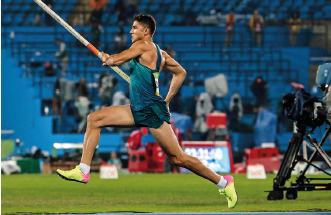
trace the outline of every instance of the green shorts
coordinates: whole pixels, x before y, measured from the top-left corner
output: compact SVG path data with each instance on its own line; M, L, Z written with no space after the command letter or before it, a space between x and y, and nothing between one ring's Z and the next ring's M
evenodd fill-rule
M143 108L142 110L136 111L133 110L132 105L131 107L131 111L133 115L135 123L137 127L146 127L159 128L164 122L165 121L170 124L170 114L168 110L167 105L165 102L155 102Z

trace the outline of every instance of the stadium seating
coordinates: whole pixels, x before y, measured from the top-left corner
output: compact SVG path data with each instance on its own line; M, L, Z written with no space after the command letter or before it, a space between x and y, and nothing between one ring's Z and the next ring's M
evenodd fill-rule
M203 82L205 78L215 76L220 73L225 74L228 78L229 90L228 99L236 90L244 97L252 97L249 90L249 85L258 74L263 74L271 84L280 80L285 84L290 82L296 75L288 75L292 73L280 73L280 71L289 71L289 62L283 58L280 52L273 51L266 49L263 53L262 49L254 49L246 53L237 48L228 48L229 54L225 54L219 50L213 54L212 47L205 47L203 52L195 53L190 50L183 49L177 53L177 60L187 69L188 76L192 77L193 83L195 90L190 92L183 90L181 95L185 98L194 96L204 91ZM69 52L70 56L68 70L68 78L76 79L78 81L80 74L85 76L88 82L95 83L99 77L91 74L100 74L109 69L98 66L99 59L88 57L89 51L84 49L70 48ZM28 50L22 51L22 48L14 52L14 55L21 53L19 59L24 59L27 66L31 60L43 62L48 61L54 63L53 58L54 54L57 49L52 39L45 36L45 40L50 48L46 49L44 43L35 44L31 43ZM51 82L55 83L55 79L47 79L43 78L43 69L41 66L40 69L35 69L31 70L36 74L40 74L33 79L35 84L41 83L40 94L42 98L48 98L52 96L52 86ZM271 94L272 98L276 98L277 102L279 96L286 92L287 88L279 88L276 92ZM25 43L29 44L30 38L26 37L18 37L17 40L20 44ZM44 51L38 56L34 55L42 46ZM119 76L120 84L126 84ZM121 68L128 73L127 68ZM70 71L72 71L73 77L70 76ZM241 83L239 88L237 83ZM291 72L296 74L296 71ZM96 96L95 100L99 99Z
M293 11L298 11L301 19L308 19L311 17L314 19L330 19L330 13L331 5L324 0L317 0L316 2L313 0L291 0L287 1L279 0L270 1L254 0L231 0L227 1L213 0L208 1L202 0L188 0L184 2L180 0L170 0L164 1L140 0L138 8L140 12L148 13L158 17L157 23L161 25L169 25L174 19L176 15L185 15L193 12L197 16L200 14L209 14L210 10L215 9L224 15L232 9L238 14L247 15L244 19L241 18L237 19L237 23L248 23L251 13L256 9L266 18L271 14L275 14L278 21L283 21L288 19ZM2 14L4 14L4 19L2 19L2 25L14 26L31 24L31 20L30 15L35 16L40 11L36 4L26 1L10 0L1 1L2 9ZM69 15L69 13L76 10L74 7L76 0L59 0L54 3L53 10L66 20ZM113 9L116 1L109 1L103 20L105 23L116 24L116 19L113 12ZM23 11L24 16L19 16L15 19L10 19L5 17L10 17L16 14L22 14ZM162 13L160 13L160 8L162 8ZM28 18L29 22L25 22ZM185 19L180 18L180 21Z
M300 18L330 19L330 4L325 5L325 0L300 0L296 1L268 0L213 0L209 1L201 0L188 0L184 2L179 0L139 0L139 10L154 15L158 23L158 31L153 40L163 48L170 44L177 53L176 58L187 71L187 78L181 91L183 99L190 99L204 91L204 79L223 73L228 77L229 94L223 99L228 106L230 96L236 91L240 93L244 101L252 101L253 96L249 89L251 83L258 75L262 75L270 84L270 98L273 102L271 109L275 109L281 95L291 90L289 83L298 79L300 69L296 69L293 65L292 57L286 56L283 48L290 47L288 27L284 26L265 27L262 47L254 47L251 34L247 26L251 14L254 9L258 9L263 16L274 13L277 20L287 20L293 10L299 10ZM55 81L54 77L45 77L43 63L48 60L54 65L54 54L58 48L54 42L56 38L62 38L66 43L69 50L69 63L66 78L71 80L78 81L80 77L85 76L92 92L91 101L98 103L96 84L101 73L110 70L100 66L100 61L87 50L75 47L76 39L61 27L44 26L40 27L30 27L36 14L40 9L36 4L22 0L5 0L1 2L2 8L2 19L3 29L2 44L11 47L12 55L17 58L20 64L27 67L26 76L31 75L39 98L48 99L52 97L52 88ZM181 22L186 20L186 15L192 12L196 15L201 14L209 14L210 9L216 9L222 13L224 23L224 15L233 8L237 14L245 15L237 18L236 30L231 47L223 47L226 36L224 26L212 27L207 26L171 27L173 21ZM116 24L118 17L113 11L116 1L109 1L103 17L105 33L101 37L101 49L107 46L109 52L115 52L114 44L108 41L113 41L118 27L106 27L110 24ZM57 0L53 8L65 21L75 9L76 0ZM161 95L166 96L169 80L160 82ZM40 68L29 68L32 61L42 62ZM124 90L127 85L118 75L120 90ZM86 32L90 31L88 26L74 27L78 31L82 30ZM308 30L303 30L303 36L307 42L309 35ZM14 40L9 37L11 31L15 32ZM74 125L74 119L68 119L68 124ZM129 32L131 26L126 26L123 31ZM120 68L128 73L127 65ZM40 32L36 41L35 32ZM222 109L221 105L217 105L216 109ZM161 74L162 81L165 74ZM131 44L129 39L127 47ZM308 42L302 45L307 46Z

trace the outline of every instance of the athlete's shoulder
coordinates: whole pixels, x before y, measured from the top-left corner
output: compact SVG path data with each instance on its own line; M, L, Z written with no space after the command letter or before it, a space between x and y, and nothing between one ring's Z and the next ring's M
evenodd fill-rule
M134 48L139 49L143 51L147 51L151 49L152 49L151 43L150 45L148 41L140 40L132 44L131 48Z

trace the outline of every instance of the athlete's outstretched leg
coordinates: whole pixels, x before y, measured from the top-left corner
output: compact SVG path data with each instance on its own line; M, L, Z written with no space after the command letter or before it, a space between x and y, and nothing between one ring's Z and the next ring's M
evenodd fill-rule
M125 105L121 106L113 106L104 108L93 113L88 116L87 121L87 127L84 138L83 153L80 165L73 170L69 171L65 171L57 170L58 175L67 180L77 181L80 182L87 183L89 179L89 174L92 157L95 149L98 144L100 137L100 132L102 127L110 126L119 127L131 127L135 125L133 117L131 112L130 105Z
M156 129L150 127L150 131L162 149L171 161L174 164L188 169L198 175L209 180L214 183L218 184L221 178L220 176L213 171L207 167L198 159L183 152L183 151L179 145L176 137L172 129L170 124L165 122L161 127Z
M234 188L234 182L232 176L226 176L222 177L207 167L198 159L183 152L179 145L175 135L172 129L170 124L164 122L160 128L150 128L150 131L162 149L166 154L171 161L174 164L185 168L204 178L209 180L215 184L220 188L220 192L226 196L228 201L228 207L232 208L236 205L237 199L237 195Z
M121 106L113 106L107 107L90 114L87 118L87 127L84 139L83 154L80 162L90 166L93 154L95 149L98 144L100 136L100 132L102 127L131 127L135 125L133 117L131 112L130 105L125 105Z

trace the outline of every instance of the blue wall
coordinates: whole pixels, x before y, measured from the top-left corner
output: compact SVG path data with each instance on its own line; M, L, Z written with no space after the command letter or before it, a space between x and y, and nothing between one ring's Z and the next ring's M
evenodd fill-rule
M41 116L41 103L40 99L36 99L35 92L36 89L32 88L30 78L20 78L21 69L17 67L18 63L17 60L10 58L10 54L9 50L1 49L1 66L2 64L1 73L1 130L14 130L15 133L11 135L2 135L2 138L19 139L24 142L24 148L30 148L34 145L43 150L51 152L52 151L53 143L83 143L84 134L52 134L52 116L45 117ZM122 141L121 135L117 134L102 134L99 143L99 152L119 151Z

